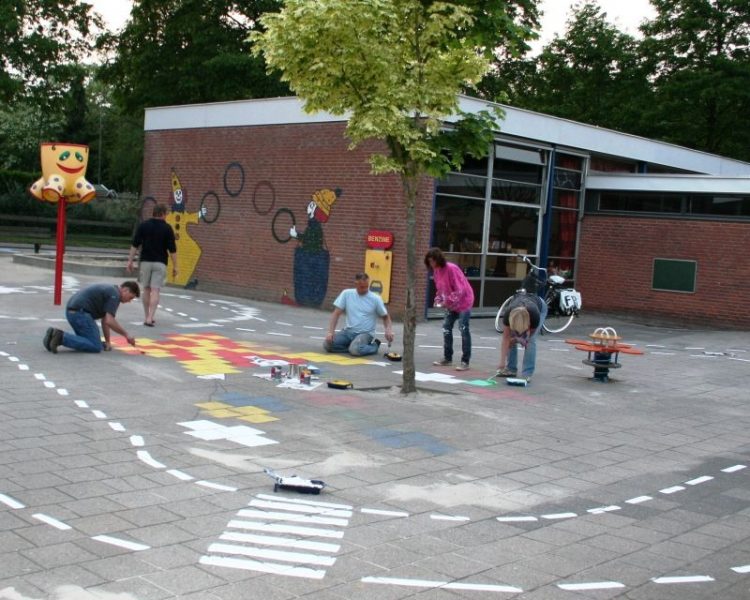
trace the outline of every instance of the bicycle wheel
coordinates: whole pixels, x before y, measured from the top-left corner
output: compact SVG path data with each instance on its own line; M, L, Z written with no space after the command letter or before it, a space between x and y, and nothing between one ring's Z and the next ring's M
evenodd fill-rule
M558 304L559 300L559 296L551 290L545 297L545 301L548 306L548 313L542 325L543 330L549 333L559 333L565 330L570 324L575 316L574 314L568 315L562 314L559 310Z
M502 314L504 310L513 297L514 296L509 296L503 303L498 310L495 320L495 328L498 333L502 333L503 329L503 323Z

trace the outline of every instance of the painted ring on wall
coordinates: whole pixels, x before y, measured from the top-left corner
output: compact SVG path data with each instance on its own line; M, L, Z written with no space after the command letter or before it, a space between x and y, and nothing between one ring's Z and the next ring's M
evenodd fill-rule
M220 201L216 193L210 191L205 193L200 203L199 218L206 222L208 224L214 223L219 217L221 207L220 205Z
M149 219L153 216L153 209L156 205L156 199L152 196L148 196L143 199L138 215L140 223Z
M275 190L273 186L270 181L261 181L257 183L253 192L253 200L252 198L253 205L257 214L262 215L268 215L273 208L275 204ZM258 207L257 201L258 197L259 189L262 187L266 187L270 190L271 196L270 200L270 204L265 211L261 211Z
M237 162L232 162L226 167L223 178L224 189L230 197L235 197L239 195L244 188L245 180L245 174L242 165ZM230 190L228 184L228 175L232 169L239 169L239 188L236 190Z
M288 231L292 226L296 227L296 220L294 214L290 209L286 208L280 208L276 213L272 221L272 234L275 240L280 243L285 243L289 242L292 238ZM282 213L288 214L291 219L291 224L286 230L287 234L285 238L281 238L277 235L276 228L276 224L277 220Z

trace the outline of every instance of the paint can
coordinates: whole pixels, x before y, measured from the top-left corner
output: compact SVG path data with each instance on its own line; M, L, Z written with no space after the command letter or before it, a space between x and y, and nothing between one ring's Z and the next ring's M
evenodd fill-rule
M311 383L311 375L310 371L306 369L302 369L300 372L300 383L308 385L312 384Z

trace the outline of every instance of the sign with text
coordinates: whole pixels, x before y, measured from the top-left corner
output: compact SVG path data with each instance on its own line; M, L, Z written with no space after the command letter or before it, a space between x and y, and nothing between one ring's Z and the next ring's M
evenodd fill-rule
M391 232L378 230L369 230L366 240L368 248L377 249L383 249L383 250L391 248L393 244L393 235Z

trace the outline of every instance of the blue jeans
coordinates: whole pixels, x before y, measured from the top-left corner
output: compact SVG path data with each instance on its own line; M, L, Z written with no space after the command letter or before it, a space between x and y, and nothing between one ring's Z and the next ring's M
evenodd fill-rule
M461 334L462 344L462 363L470 363L471 355L471 342L470 325L471 310L460 312L450 311L446 310L443 325L444 349L444 358L448 361L452 361L453 357L453 326L458 319L459 324L458 328Z
M377 353L380 344L373 343L374 337L369 333L357 333L349 329L345 329L335 333L331 343L324 342L323 347L327 352L336 353L349 353L355 356L365 356Z
M95 320L89 313L81 311L66 311L66 316L68 321L75 332L75 335L64 331L62 342L63 346L84 352L97 353L101 352L103 348L100 332Z
M542 302L540 313L539 325L530 338L524 351L521 377L531 377L535 371L536 353L536 342L542 328L542 325L547 315L548 309L546 302ZM517 344L511 340L507 362L507 368L511 371L517 372Z

